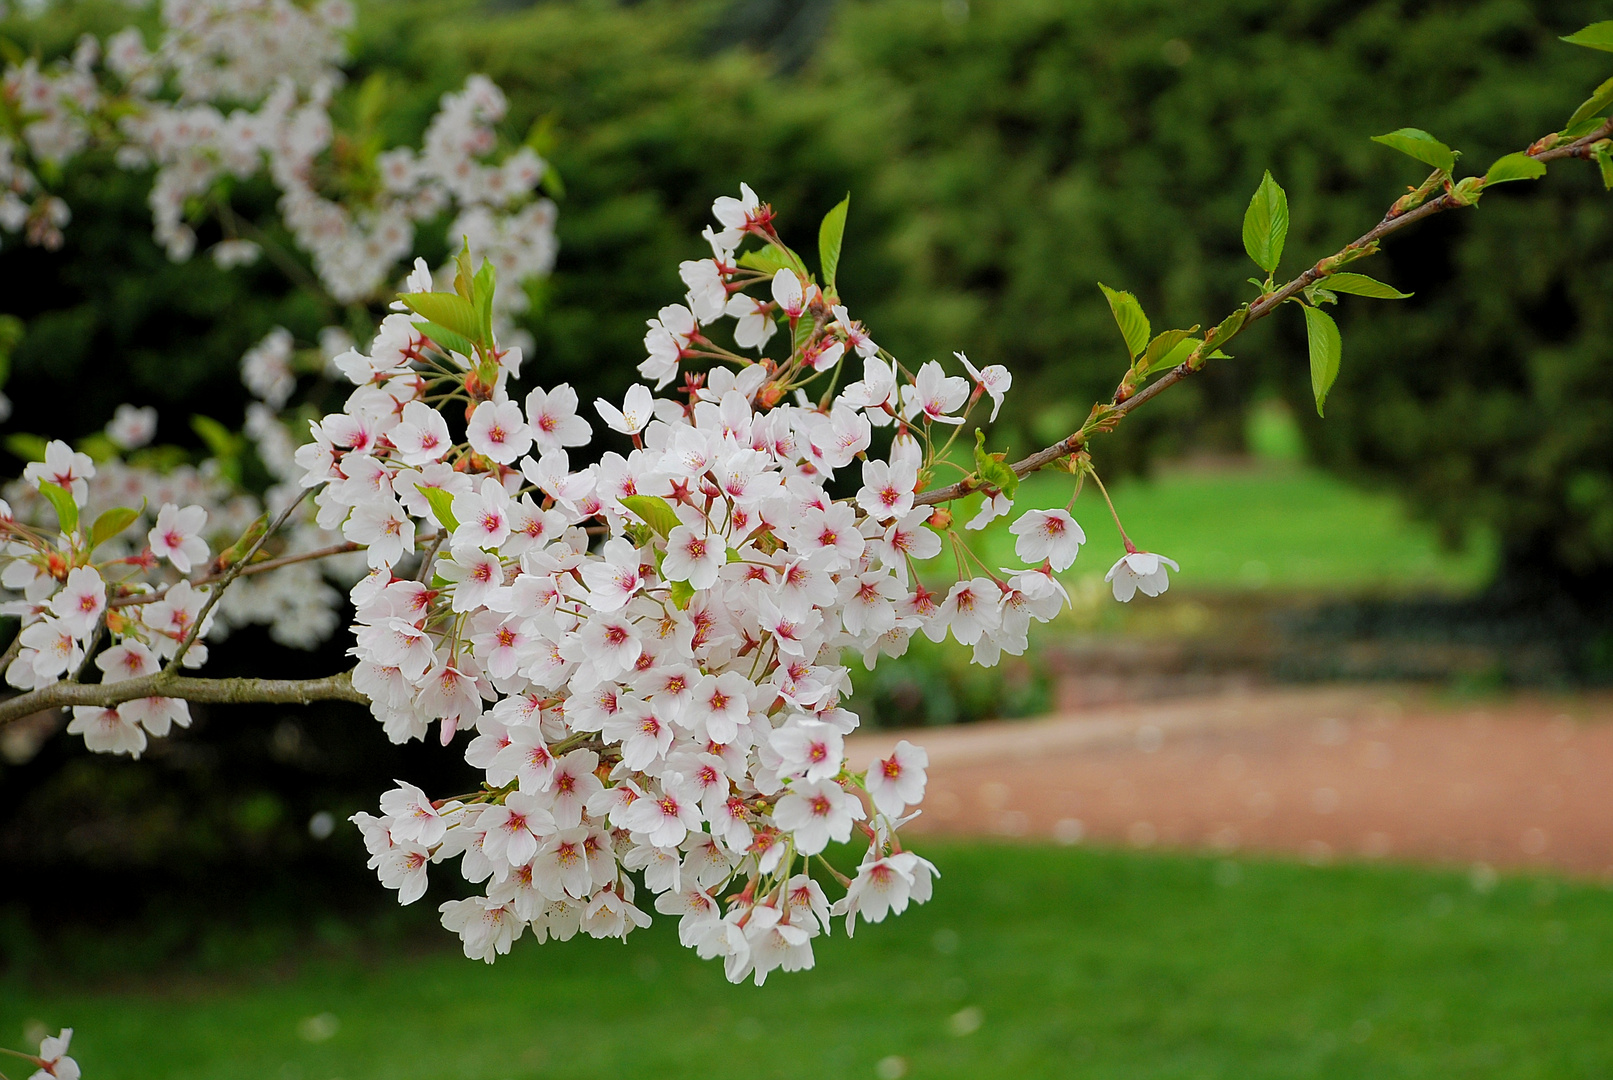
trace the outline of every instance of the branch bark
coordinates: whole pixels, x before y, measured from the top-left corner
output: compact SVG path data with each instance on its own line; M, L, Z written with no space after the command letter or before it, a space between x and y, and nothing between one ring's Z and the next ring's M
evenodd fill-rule
M341 700L367 705L370 700L352 686L351 671L306 681L245 678L205 679L162 673L113 683L83 684L62 682L0 701L0 726L43 710L79 706L113 707L128 701L158 696L202 703L227 704L305 704L321 700Z
M1313 284L1342 268L1343 260L1356 253L1370 250L1380 239L1429 216L1476 203L1457 201L1449 191L1399 215L1390 210L1376 226L1330 257L1325 258L1275 291L1263 295L1248 305L1248 316L1230 340ZM1107 405L1099 404L1081 430L1011 465L1016 475L1023 477L1083 448L1095 432L1109 429L1127 414L1200 369L1203 360L1195 355L1123 400L1118 392ZM1592 133L1569 143L1547 147L1550 136L1533 144L1527 153L1541 162L1570 158L1585 159L1592 144L1613 136L1613 118ZM981 481L974 476L952 484L917 494L914 505L934 505L962 497L982 488Z

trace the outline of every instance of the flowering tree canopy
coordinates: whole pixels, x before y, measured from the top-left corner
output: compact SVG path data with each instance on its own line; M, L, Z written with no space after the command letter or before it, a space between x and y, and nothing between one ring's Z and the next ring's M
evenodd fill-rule
M272 334L243 358L243 377L257 396L243 434L202 431L216 452L199 466L176 465L146 451L155 417L128 406L83 447L46 439L0 508L7 612L23 623L3 662L16 696L0 703L0 722L62 706L91 750L132 755L189 720L188 702L361 701L395 742L433 737L486 775L477 791L433 794L402 781L356 822L380 880L407 905L424 896L429 866L451 862L482 893L439 909L468 956L492 962L519 938L624 937L656 912L678 916L680 939L738 981L811 966L813 940L840 918L847 934L929 898L938 871L899 837L924 798L926 754L904 740L887 760L847 762L843 739L856 728L847 663L903 655L913 634L959 642L983 666L1025 651L1031 622L1051 620L1068 600L1059 581L1087 538L1070 511L1089 477L1107 502L1089 444L1141 404L1215 360L1241 331L1289 302L1304 312L1317 409L1322 410L1343 352L1328 306L1344 294L1389 299L1406 295L1346 267L1375 253L1386 235L1434 213L1474 205L1496 183L1540 177L1556 159L1594 158L1609 183L1611 80L1557 132L1463 180L1452 150L1415 128L1378 138L1433 170L1363 236L1282 285L1275 278L1288 230L1287 196L1268 173L1251 201L1242 232L1257 295L1212 326L1156 331L1132 294L1104 288L1129 358L1116 391L1070 436L1017 462L987 449L985 430L1014 381L1005 366L898 361L852 316L836 285L850 198L823 219L814 264L782 242L773 208L745 185L713 202L708 256L679 266L688 294L649 320L640 383L586 406L566 384L519 390L524 352L507 320L523 294L506 283L548 271L553 207L532 194L546 167L528 148L492 162L502 96L483 79L445 97L422 150L376 151L356 164L338 154L328 111L346 8L271 0L168 2L165 37L154 52L129 31L49 72L30 62L7 72L6 101L21 137L4 147L6 221L37 243L56 243L68 214L28 161L64 162L98 139L129 167L154 167L153 232L174 258L189 257L195 239L180 210L193 198L231 222L218 180L265 169L280 190L280 213L332 297L377 304L378 326L361 349L333 333L307 357L350 387L340 409L291 426L299 352L289 333ZM311 642L335 632L340 598L325 575L349 587L353 668L320 680L202 679L208 640L233 623L267 621L284 641ZM1021 567L987 566L963 535L1011 513L1020 477L1051 465L1072 474L1068 506L1020 513L1010 526ZM417 259L399 291L385 286L411 249L414 225L452 207L460 254L439 272ZM1164 592L1176 562L1138 547L1121 531L1127 553L1107 571L1117 601ZM248 439L276 481L265 493L246 492L229 462ZM45 1075L67 1076L67 1031L33 1058ZM242 233L212 249L222 267L259 253ZM983 504L960 532L948 504L975 493ZM950 548L955 578L942 586L922 565ZM829 854L854 840L866 846L856 867L837 868ZM1575 36L1608 49L1610 23ZM257 102L224 115L212 101Z

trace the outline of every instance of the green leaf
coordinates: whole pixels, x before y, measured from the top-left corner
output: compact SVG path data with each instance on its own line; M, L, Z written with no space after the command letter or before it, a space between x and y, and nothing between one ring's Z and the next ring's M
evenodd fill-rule
M103 543L119 534L139 519L143 511L125 507L116 507L108 510L99 515L91 527L88 547L92 551Z
M1198 328L1196 326L1188 330L1168 330L1157 335L1148 345L1137 365L1145 375L1163 367L1163 359L1174 353Z
M414 327L442 349L448 350L468 358L473 357L475 352L474 344L469 340L443 327L428 321L414 322Z
M455 293L466 300L474 302L474 276L467 236L462 236L462 248L455 258L455 272L454 283Z
M779 269L791 269L805 280L812 281L811 276L797 255L772 244L762 248L741 254L737 261L740 267L761 271L771 276L776 274Z
M1514 152L1503 157L1494 162L1485 175L1484 181L1486 186L1504 182L1528 179L1537 179L1546 174L1547 169L1545 164L1523 152Z
M450 531L457 530L459 523L452 511L453 495L444 489L417 484L416 488L427 501L437 522L444 528Z
M680 610L685 610L693 598L695 590L687 581L674 581L669 584L670 596L675 606Z
M1594 124L1613 103L1613 78L1609 78L1596 89L1591 97L1582 103L1564 126L1564 134L1582 124L1590 123Z
M1130 293L1111 289L1100 282L1099 286L1107 300L1113 316L1123 336L1130 357L1134 359L1146 348L1151 336L1150 323L1136 297Z
M4 445L7 450L19 459L31 462L44 461L46 457L48 440L42 436L19 432L5 436Z
M41 494L52 504L58 518L62 532L70 534L78 527L79 509L71 493L62 487L50 482L41 482L40 487Z
M1246 211L1243 224L1242 238L1247 253L1258 266L1269 273L1275 273L1281 258L1289 226L1289 212L1285 193L1267 170Z
M1413 128L1403 128L1389 134L1372 137L1372 141L1382 144L1406 154L1431 167L1449 174L1454 169L1456 153L1424 130Z
M1598 165L1605 189L1613 191L1613 143L1603 140L1594 145L1591 149L1592 156Z
M1366 275L1350 272L1342 272L1323 278L1322 283L1327 288L1335 292L1382 299L1401 299L1408 298L1414 294L1405 293Z
M985 435L982 429L977 428L974 454L976 473L984 483L999 490L1011 499L1014 497L1020 479L1005 462L1003 454L988 454L984 448Z
M633 495L624 497L619 500L624 507L642 520L664 538L681 523L671 504L659 496L647 495Z
M793 353L801 351L811 338L816 328L814 319L804 316L797 320L792 338L791 347Z
M1342 350L1342 340L1336 324L1328 314L1313 307L1304 307L1309 348L1311 379L1318 415L1322 416L1325 399L1339 372Z
M837 269L842 247L843 236L849 205L850 193L826 214L820 225L819 234L819 252L823 286L826 293L834 294Z
M474 303L478 314L481 336L481 340L491 346L494 339L492 328L492 306L496 285L496 272L492 263L485 257L473 280Z
M1592 24L1574 34L1561 38L1565 42L1599 50L1613 52L1613 19Z
M235 542L218 555L218 566L229 567L242 560L267 530L269 520L267 512L259 516Z
M1248 304L1241 307L1226 318L1207 335L1205 340L1208 347L1213 349L1229 340L1238 333L1246 320L1248 315Z
M475 305L469 298L452 293L427 292L400 295L402 302L417 314L469 343L485 344L482 335L482 319Z
M1149 375L1175 367L1185 361L1200 343L1199 339L1187 338L1178 342L1167 351L1151 362L1147 362L1143 370L1143 375Z

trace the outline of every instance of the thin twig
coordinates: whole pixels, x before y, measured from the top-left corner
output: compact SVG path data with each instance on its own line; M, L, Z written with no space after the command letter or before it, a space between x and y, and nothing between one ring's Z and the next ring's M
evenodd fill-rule
M224 575L210 593L193 624L164 669L164 673L176 672L189 649L201 632L211 611L228 588L267 541L291 516L313 489L305 487L258 538L253 545Z
M1231 339L1315 283L1341 268L1338 258L1371 248L1378 240L1429 216L1475 203L1458 201L1448 192L1400 215L1386 215L1376 226L1331 257L1322 260L1280 288L1262 296L1248 306L1248 315ZM1098 405L1082 430L1011 465L1016 475L1023 477L1081 449L1095 432L1111 429L1121 418L1199 369L1191 358L1123 400L1119 391L1107 405ZM1584 159L1590 146L1613 135L1613 118L1591 134L1560 146L1527 152L1541 162L1569 158ZM914 505L932 505L963 497L982 488L979 478L971 478L917 494Z
M319 549L287 555L246 566L239 573L239 577L247 577L271 571L292 564L330 557L363 549L365 545L352 542L344 542ZM117 598L109 602L109 607L133 606L154 602L162 598L171 586L166 586L160 590ZM209 574L189 582L194 587L200 587L221 579L227 571Z

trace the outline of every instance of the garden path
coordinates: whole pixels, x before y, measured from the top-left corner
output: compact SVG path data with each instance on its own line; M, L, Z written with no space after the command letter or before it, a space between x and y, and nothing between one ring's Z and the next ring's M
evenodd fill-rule
M914 833L991 835L1166 848L1284 852L1315 861L1384 858L1469 865L1478 885L1498 869L1534 867L1613 879L1613 695L1529 696L1454 703L1413 687L1351 686L1249 689L1215 695L1109 706L1044 719L860 735L848 741L850 764L858 768L905 737L927 748L932 766L924 814L906 828Z

